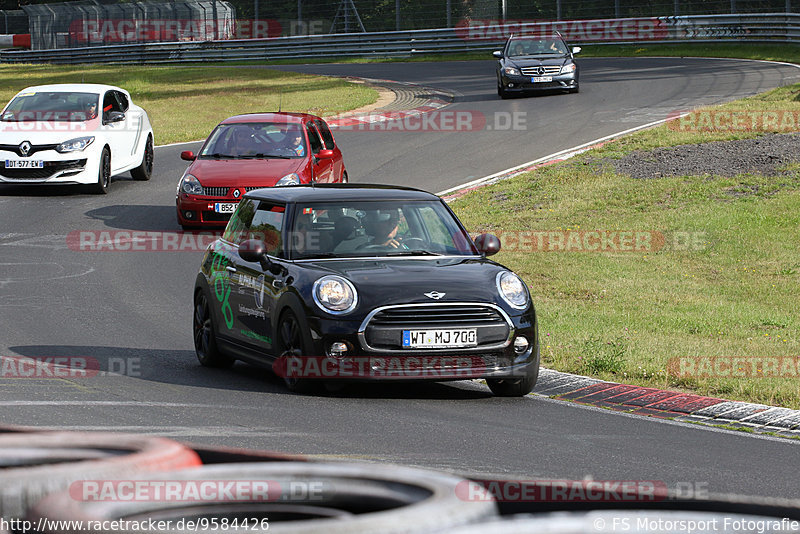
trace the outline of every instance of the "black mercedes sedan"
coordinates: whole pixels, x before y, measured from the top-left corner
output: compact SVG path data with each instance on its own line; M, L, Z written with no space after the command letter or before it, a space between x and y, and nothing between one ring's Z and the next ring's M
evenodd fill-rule
M473 240L444 201L431 193L409 188L354 184L329 184L253 190L245 195L221 237L207 249L195 284L193 330L196 353L201 365L226 368L237 360L270 367L292 391L312 391L317 385L369 380L457 380L483 378L496 396L524 396L533 389L538 377L540 358L537 319L527 286L514 272L486 257L500 250L499 238L485 233Z
M581 51L580 47L569 47L559 33L548 38L518 37L509 37L503 50L493 52L494 57L499 59L496 70L498 95L502 98L506 98L513 94L519 94L530 91L549 90L565 90L569 92L579 92L579 70L573 56Z

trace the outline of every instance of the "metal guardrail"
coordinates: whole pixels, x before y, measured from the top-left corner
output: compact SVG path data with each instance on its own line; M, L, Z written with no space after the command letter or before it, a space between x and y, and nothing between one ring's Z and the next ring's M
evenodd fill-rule
M115 63L162 64L216 61L262 61L356 56L365 57L408 57L420 54L495 50L504 43L509 34L543 35L558 29L570 43L617 44L635 43L722 42L758 42L791 43L800 42L800 14L776 13L768 14L676 16L650 18L567 21L529 24L514 20L500 25L478 26L462 25L456 28L391 32L301 36L260 39L120 45L48 50L0 52L0 63Z

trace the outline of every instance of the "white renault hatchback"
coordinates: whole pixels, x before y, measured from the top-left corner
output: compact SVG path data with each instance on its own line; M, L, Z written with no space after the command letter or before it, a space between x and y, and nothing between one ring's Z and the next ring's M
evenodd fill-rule
M129 94L124 90L113 86L94 84L55 84L30 87L18 93L0 113L0 182L20 184L90 184L96 193L107 193L111 177L129 171L135 180L149 180L152 174L153 160L153 131L146 112L132 102Z

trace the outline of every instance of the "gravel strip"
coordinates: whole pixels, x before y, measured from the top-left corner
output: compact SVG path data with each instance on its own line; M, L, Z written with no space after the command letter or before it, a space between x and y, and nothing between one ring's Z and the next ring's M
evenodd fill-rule
M778 167L791 163L800 161L800 134L766 134L758 138L677 146L630 153L617 160L605 160L612 164L618 173L641 179L650 179L675 176L698 175L712 175L730 177L745 173L759 174L766 176L782 174Z

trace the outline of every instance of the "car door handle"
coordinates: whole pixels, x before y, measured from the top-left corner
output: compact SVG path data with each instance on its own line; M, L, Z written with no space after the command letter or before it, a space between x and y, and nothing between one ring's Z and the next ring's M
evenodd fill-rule
M226 266L226 269L228 272L235 273L237 272L237 269L235 267L231 266Z
M281 289L284 285L284 282L280 280L273 280L272 284L273 288L277 289Z

